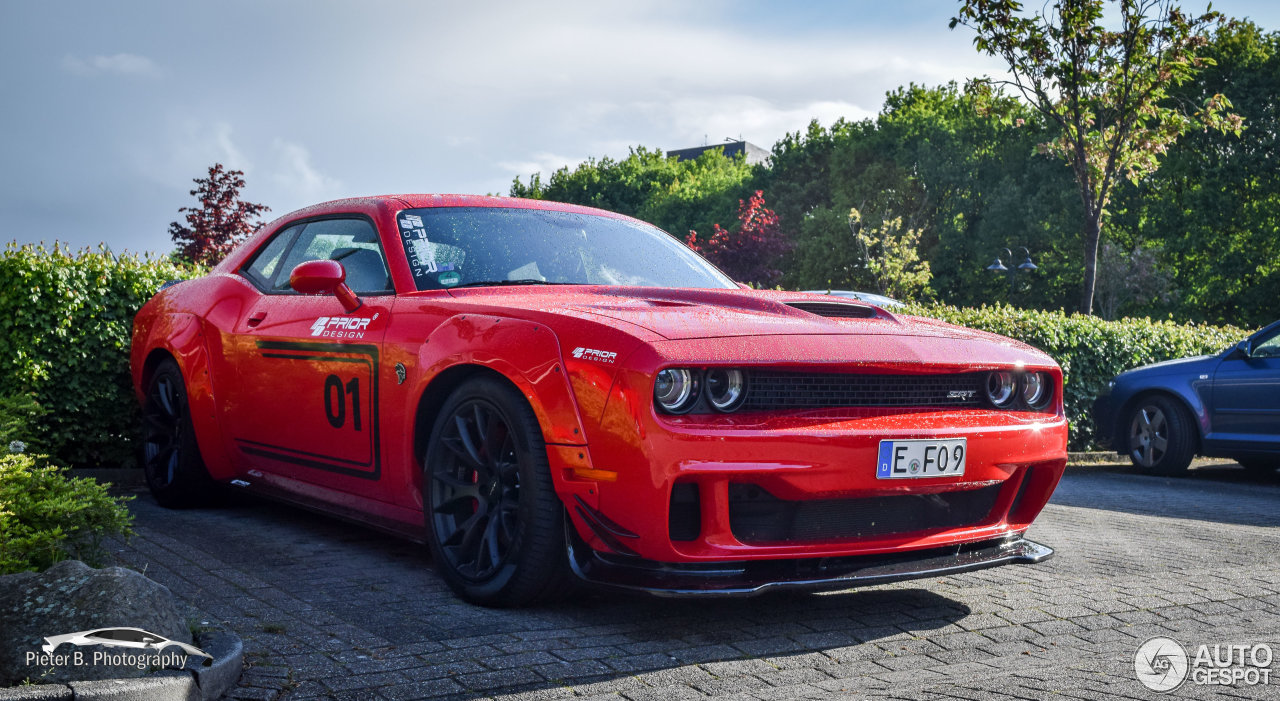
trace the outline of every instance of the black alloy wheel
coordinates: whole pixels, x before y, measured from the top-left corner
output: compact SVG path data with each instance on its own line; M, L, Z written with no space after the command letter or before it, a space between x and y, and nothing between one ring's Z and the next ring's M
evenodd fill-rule
M148 486L158 503L169 508L182 508L207 504L215 494L216 485L209 476L201 458L190 414L185 385L180 369L172 359L165 359L152 374L142 408L143 429L142 433L141 456L144 473Z
M1184 475L1194 453L1196 430L1187 411L1172 400L1162 396L1154 395L1140 399L1130 411L1128 424L1127 445L1129 456L1134 465L1151 473L1166 476Z
M439 439L454 457L432 470L432 508L436 532L442 535L440 542L448 564L462 577L470 581L480 581L490 578L507 560L519 534L520 526L517 512L520 498L519 461L510 428L496 407L484 399L473 399L457 407Z
M431 551L443 578L463 599L487 606L518 606L545 600L563 593L568 568L563 536L564 512L551 481L545 446L535 415L520 394L502 380L482 376L466 382L449 397L436 420L424 462L423 484L425 517Z

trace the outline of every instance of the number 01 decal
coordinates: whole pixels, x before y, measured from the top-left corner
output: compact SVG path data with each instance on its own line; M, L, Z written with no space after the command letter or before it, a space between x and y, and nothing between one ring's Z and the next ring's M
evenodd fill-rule
M341 428L345 425L346 417L346 394L351 396L353 429L357 431L361 430L359 382L358 378L353 378L344 385L338 376L331 374L326 377L324 385L324 400L326 415L330 425L337 429Z
M381 446L379 420L379 350L376 345L366 344L257 339L256 343L263 359L299 381L303 397L292 396L298 392L281 392L264 384L249 383L249 397L262 411L264 419L238 427L235 438L242 452L268 469L283 471L301 467L325 471L366 480L378 480L381 476Z

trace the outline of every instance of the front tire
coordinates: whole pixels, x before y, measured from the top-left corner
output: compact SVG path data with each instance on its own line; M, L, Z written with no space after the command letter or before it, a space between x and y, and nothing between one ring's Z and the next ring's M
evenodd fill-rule
M156 368L150 379L142 408L143 428L141 458L147 485L158 503L167 508L186 508L209 504L217 487L207 472L200 453L191 419L184 380L176 361L167 358Z
M552 485L545 444L535 415L521 394L497 378L481 377L467 381L448 398L435 421L424 460L422 487L425 519L432 556L443 579L461 598L479 605L500 607L521 606L555 598L564 593L569 573L564 538L564 511Z
M1177 402L1161 396L1149 396L1139 400L1128 415L1127 447L1130 459L1135 466L1152 474L1167 476L1184 476L1194 454L1196 430L1188 413Z

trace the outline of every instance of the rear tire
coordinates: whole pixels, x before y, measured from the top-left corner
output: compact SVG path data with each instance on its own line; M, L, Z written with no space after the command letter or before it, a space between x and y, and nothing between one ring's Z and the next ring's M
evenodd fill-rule
M1194 454L1197 432L1189 414L1180 404L1166 397L1155 395L1141 398L1128 414L1126 446L1130 458L1135 466L1149 473L1164 476L1184 476Z
M495 607L523 606L558 598L567 591L569 572L564 535L564 508L554 491L544 440L535 415L522 395L499 378L481 377L464 382L445 402L434 425L423 462L422 490L428 545L441 576L456 594L470 603Z
M200 453L191 419L184 380L177 363L170 358L161 362L150 378L142 409L143 427L141 458L147 485L158 503L167 508L186 508L206 505L213 500L217 486L207 472Z

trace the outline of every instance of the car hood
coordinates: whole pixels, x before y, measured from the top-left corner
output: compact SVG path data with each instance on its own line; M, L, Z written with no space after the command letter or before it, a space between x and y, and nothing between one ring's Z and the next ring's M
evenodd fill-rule
M937 320L894 314L869 304L817 294L746 290L668 289L571 286L473 288L450 291L459 302L476 304L491 313L523 310L534 313L552 313L592 319L620 327L639 327L658 337L650 340L683 340L765 336L909 336L1000 345L1046 358L1041 352L1021 343L995 334L954 326ZM842 315L866 315L863 319Z
M1165 361L1143 366L1126 371L1117 377L1120 378L1140 375L1177 375L1209 370L1221 359L1217 355L1202 355Z

